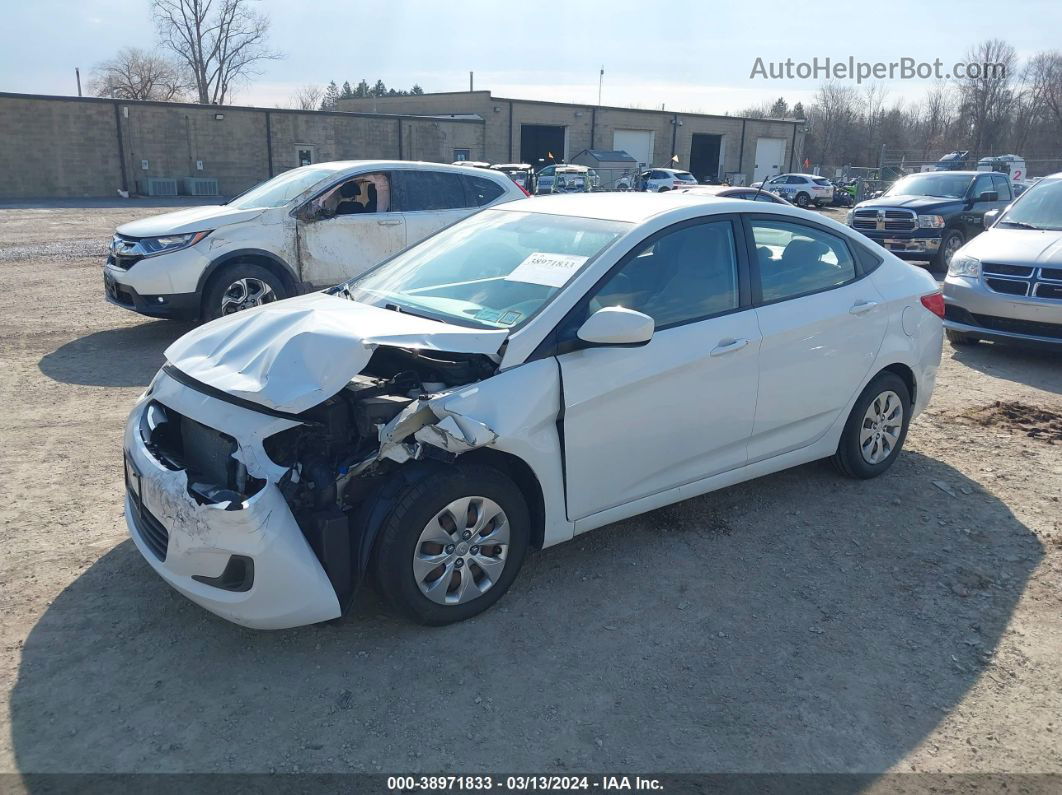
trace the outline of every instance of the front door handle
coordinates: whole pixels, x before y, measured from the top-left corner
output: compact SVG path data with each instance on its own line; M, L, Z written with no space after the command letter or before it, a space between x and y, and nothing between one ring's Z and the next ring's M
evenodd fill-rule
M378 225L385 226L392 226L401 224L401 220L397 219L391 220L378 220Z
M878 305L878 302L869 300L859 300L849 310L850 314L857 315L863 314L871 310Z
M710 351L710 355L714 357L737 351L743 348L749 344L749 340L744 338L740 339L735 339L731 338L722 340L717 346Z

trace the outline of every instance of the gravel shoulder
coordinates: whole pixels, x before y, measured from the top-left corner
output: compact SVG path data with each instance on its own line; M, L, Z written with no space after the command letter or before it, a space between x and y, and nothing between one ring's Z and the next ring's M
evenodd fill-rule
M100 252L116 223L169 209L137 207L0 209L0 361L0 520L4 539L0 555L0 772L411 771L1062 772L1062 444L1017 422L978 422L979 413L1002 401L1062 414L1062 355L989 344L946 350L933 403L911 428L905 453L888 475L868 483L843 480L822 464L809 465L626 520L531 557L510 593L490 612L457 626L426 630L389 615L373 592L364 592L352 615L331 624L265 634L228 625L183 599L155 576L127 539L121 514L121 429L131 404L163 361L162 350L189 326L141 318L103 302Z

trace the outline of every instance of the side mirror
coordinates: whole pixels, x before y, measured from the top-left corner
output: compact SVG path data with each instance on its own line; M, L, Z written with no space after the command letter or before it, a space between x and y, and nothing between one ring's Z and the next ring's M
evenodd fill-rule
M985 213L983 217L983 228L986 230L993 226L1002 212L1000 209L993 209Z
M998 192L994 191L985 191L980 194L976 199L976 201L981 202L994 202L998 201Z
M651 317L643 313L620 307L606 307L599 310L589 317L578 330L577 337L583 342L593 346L638 346L646 344L651 340L655 329L655 322Z

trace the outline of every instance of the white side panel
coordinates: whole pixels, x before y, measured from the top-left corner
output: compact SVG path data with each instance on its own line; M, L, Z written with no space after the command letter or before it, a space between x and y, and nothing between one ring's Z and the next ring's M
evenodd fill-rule
M298 223L300 260L302 265L302 278L314 286L331 286L362 273L405 247L406 239L403 216L398 213L371 213L352 215L341 215L317 221Z

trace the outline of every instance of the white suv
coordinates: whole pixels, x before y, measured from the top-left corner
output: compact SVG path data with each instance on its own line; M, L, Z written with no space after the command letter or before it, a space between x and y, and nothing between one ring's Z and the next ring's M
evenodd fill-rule
M834 187L830 181L823 177L810 174L791 173L780 175L769 179L763 184L764 189L777 194L800 207L805 208L811 204L820 207L833 201ZM759 187L761 182L754 182L752 187Z
M220 206L194 207L121 225L114 236L104 270L106 297L111 303L157 318L211 319L349 279L483 207L523 198L527 195L505 174L437 164L402 161L348 161L314 164L287 171Z

